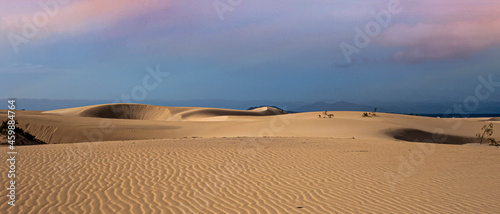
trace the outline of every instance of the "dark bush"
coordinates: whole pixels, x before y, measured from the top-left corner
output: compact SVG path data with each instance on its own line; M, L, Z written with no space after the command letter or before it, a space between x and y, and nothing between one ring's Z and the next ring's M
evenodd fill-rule
M493 134L493 124L491 123L488 125L484 125L481 129L482 133L480 133L476 134L476 138L477 137L480 144L487 143L492 146L500 146L500 141L495 140L493 137L491 137Z

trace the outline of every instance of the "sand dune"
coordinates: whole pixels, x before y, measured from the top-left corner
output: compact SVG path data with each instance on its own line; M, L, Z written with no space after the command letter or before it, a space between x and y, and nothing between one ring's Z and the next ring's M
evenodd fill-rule
M18 200L15 207L7 207L7 197L0 197L0 213L318 213L497 213L500 209L500 192L497 185L500 181L500 148L474 144L476 135L485 124L494 123L494 137L500 138L500 124L493 118L446 119L379 113L377 117L362 117L362 112L330 112L335 114L334 119L320 118L322 112L287 114L278 109L267 107L250 110L239 110L185 107L169 107L129 104L108 104L42 112L34 111L17 111L18 126L50 144L18 146ZM8 164L0 164L1 172L7 171ZM0 147L0 152L5 153L9 148ZM0 110L0 117L5 117L5 110ZM0 183L7 183L3 175Z
M42 112L46 114L55 114L67 116L75 116L100 118L123 119L150 120L170 121L175 120L192 120L192 118L214 117L227 116L264 116L284 114L286 113L273 107L263 107L245 111L243 110L220 109L208 108L182 107L168 107L139 104L104 104L106 105L101 105L81 107L48 111Z
M240 136L253 137L271 136L290 137L325 137L381 139L398 139L408 141L425 141L440 142L432 138L432 133L442 133L447 139L445 143L454 144L461 144L470 142L485 124L492 121L487 121L483 118L476 119L432 118L403 115L379 113L377 117L361 117L362 112L335 112L334 119L326 119L317 117L322 112L315 112L292 114L285 114L281 110L270 107L264 107L252 110L239 110L187 107L169 107L133 104L108 104L40 112L19 112L18 119L21 127L48 143L66 143L99 141L155 139L190 137L236 137ZM500 130L500 124L494 122L495 129ZM500 132L495 132L495 137L500 137ZM0 116L6 112L0 111Z
M403 168L402 174L397 174L402 164L399 157L412 161L412 152L421 151L420 144L385 140L374 140L319 138L206 138L202 139L181 139L102 142L19 147L19 184L18 201L15 208L7 208L6 197L0 197L0 210L4 213L217 213L497 213L500 209L498 183L500 176L499 149L481 146L460 146L435 144L434 152L425 156L411 169ZM401 180L394 181L390 174L400 175ZM7 166L1 163L0 170L5 171ZM7 148L0 148L3 154Z

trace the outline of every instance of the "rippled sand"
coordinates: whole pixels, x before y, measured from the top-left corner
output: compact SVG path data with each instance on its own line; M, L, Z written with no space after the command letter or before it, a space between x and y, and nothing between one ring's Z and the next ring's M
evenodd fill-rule
M362 112L331 112L334 118L322 118L322 112L287 114L276 108L264 107L248 111L189 107L168 107L131 104L110 104L42 112L32 111L16 111L18 125L49 145L17 146L16 167L16 207L7 206L6 190L0 200L0 213L316 213L500 213L500 148L475 144L474 136L485 124L493 123L495 138L500 139L500 122L495 118L449 119L378 113L376 117L362 117ZM0 167L0 182L6 189L8 164L6 160ZM6 154L8 148L0 145L0 153ZM6 118L6 110L0 110L0 117Z
M398 141L325 138L203 138L199 139L178 139L104 142L28 146L18 147L18 199L15 207L7 207L7 197L0 197L0 209L4 213L331 213L497 213L500 209L500 149L483 146L469 145L464 146L414 143ZM3 173L7 168L7 164L1 164L0 169ZM7 149L2 147L0 152L5 153ZM4 175L1 183L6 183Z

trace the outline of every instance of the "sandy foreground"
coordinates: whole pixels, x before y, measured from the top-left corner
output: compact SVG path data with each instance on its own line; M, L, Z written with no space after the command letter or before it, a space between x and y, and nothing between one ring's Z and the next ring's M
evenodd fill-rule
M5 187L0 200L0 213L496 213L500 212L500 148L474 144L474 136L485 124L494 123L495 137L500 138L500 120L496 118L454 119L429 118L394 114L380 114L376 117L361 117L362 112L328 112L335 114L333 119L318 117L322 112L286 114L276 109L266 107L249 111L200 108L178 108L127 104L123 105L102 105L44 112L18 111L18 125L49 144L39 145L16 146L16 207L8 206ZM8 164L0 164L1 182L6 188ZM1 146L0 152L4 158L8 148ZM5 118L5 110L0 110L0 117Z

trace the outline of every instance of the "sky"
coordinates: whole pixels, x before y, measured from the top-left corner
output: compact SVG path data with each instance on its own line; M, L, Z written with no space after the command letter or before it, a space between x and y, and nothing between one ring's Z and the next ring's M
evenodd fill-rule
M0 10L0 81L0 97L67 99L118 99L135 102L151 99L179 100L198 99L305 101L340 100L355 102L378 101L460 101L475 93L482 77L500 82L500 0L460 0L446 1L424 0L413 1L409 0L312 0L308 1L290 0L211 0L207 1L179 0L46 0L36 1L20 0L16 1L3 1ZM499 89L488 97L488 101L500 101Z

